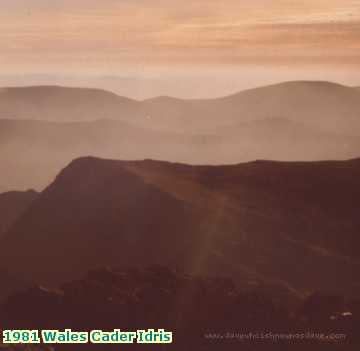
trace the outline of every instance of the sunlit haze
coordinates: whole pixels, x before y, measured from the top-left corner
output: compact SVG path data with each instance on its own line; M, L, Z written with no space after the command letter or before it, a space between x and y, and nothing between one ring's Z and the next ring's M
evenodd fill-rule
M1 85L56 84L98 86L137 98L143 98L160 94L200 97L223 95L242 89L287 80L311 79L320 80L331 80L350 85L360 85L359 65L360 59L360 0L254 0L250 1L216 0L183 1L147 0L62 1L38 0L4 0L1 5L0 24L0 39ZM208 82L213 82L211 89Z

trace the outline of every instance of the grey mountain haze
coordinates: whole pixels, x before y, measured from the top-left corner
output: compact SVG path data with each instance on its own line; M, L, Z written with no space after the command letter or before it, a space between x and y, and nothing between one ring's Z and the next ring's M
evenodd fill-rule
M260 159L312 161L316 160L347 159L358 157L360 149L360 90L328 82L316 82L300 81L279 84L245 91L222 98L185 100L165 96L141 101L125 98L102 90L49 86L13 88L2 88L0 94L0 163L4 175L0 182L0 191L33 188L41 190L52 180L59 170L75 158L88 155L108 158L141 160L148 158L194 164L230 164Z

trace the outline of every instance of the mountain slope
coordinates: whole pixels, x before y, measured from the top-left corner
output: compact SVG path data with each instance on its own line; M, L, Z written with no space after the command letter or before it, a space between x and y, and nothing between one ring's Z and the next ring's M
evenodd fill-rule
M32 284L29 280L25 279L21 279L5 270L1 269L0 270L0 279L1 283L0 290L0 303L1 303L12 294L28 289L31 285Z
M0 194L0 237L6 232L16 219L22 215L30 205L37 197L39 195L34 191L19 192L13 191L9 192Z
M11 257L17 261L11 268L30 258L32 267L39 273L44 269L48 272L44 265L44 258L51 261L53 275L58 279L57 273L61 276L80 271L95 264L101 264L103 259L110 263L118 263L133 260L137 262L148 256L153 259L157 259L156 252L151 248L158 243L158 249L164 246L170 246L174 241L174 237L167 234L173 231L172 224L180 220L183 224L177 231L179 238L182 230L188 231L185 204L180 203L168 194L160 191L155 187L147 184L121 167L95 159L82 159L72 164L56 178L55 182L42 193L39 199L18 222L3 241L4 248L19 239L22 243L17 253L12 252ZM146 240L147 230L155 229L160 222L163 227L163 232L153 232L151 240ZM63 262L64 250L68 252L68 260L71 264L72 268ZM32 230L28 226L28 221L32 222ZM141 221L136 219L142 215Z
M360 196L360 160L333 162L288 163L259 161L231 166L192 166L153 161L115 161L92 158L83 158L73 161L40 196L27 212L14 224L1 243L1 264L15 273L45 282L55 283L75 277L88 269L103 265L122 265L159 263L181 268L189 272L231 276L241 285L273 284L298 294L319 289L354 294L359 293L360 246L358 231L360 224L357 212Z
M10 227L30 206L34 202L39 194L32 190L24 192L18 192L14 191L0 194L0 239ZM0 268L0 279L1 283L0 288L0 301L8 295L29 286L26 279L23 280L5 270Z

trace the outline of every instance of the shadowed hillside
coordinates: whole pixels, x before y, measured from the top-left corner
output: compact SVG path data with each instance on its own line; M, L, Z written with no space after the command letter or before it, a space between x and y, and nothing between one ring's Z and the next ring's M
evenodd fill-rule
M39 194L32 190L24 192L18 192L14 191L0 194L0 237L6 232L16 219L22 215L23 213L37 197Z
M197 274L228 275L243 286L272 285L286 297L289 292L299 296L318 289L355 295L359 292L359 245L358 230L360 226L358 212L360 161L291 163L261 161L231 166L192 166L153 161L116 161L91 158L81 158L73 162L60 173L56 179L15 223L1 242L1 263L20 276L30 277L41 282L54 283L74 277L97 265L164 264Z
M30 190L25 192L18 192L14 191L0 194L0 239L11 226L28 208L35 200L39 195L34 191ZM12 274L8 271L0 268L0 279L1 283L0 292L0 300L12 292L19 290L27 286L26 281L26 277L24 280Z
M276 350L282 349L323 351L328 350L357 350L359 343L359 309L354 306L355 301L345 300L341 297L317 294L311 295L295 309L288 309L284 303L274 301L269 293L259 290L238 290L230 279L220 278L207 278L185 274L162 266L142 267L117 269L103 268L89 272L85 277L63 284L56 290L36 286L12 296L0 305L0 324L1 328L32 329L61 329L70 328L74 330L113 330L115 326L127 331L133 331L139 329L163 329L173 332L173 344L156 346L162 350L238 350L253 350L257 349ZM56 350L103 350L103 345L51 345ZM125 349L142 350L144 345L125 345ZM323 334L324 338L305 337L311 333ZM120 345L106 345L107 350L117 350ZM280 339L274 339L279 334L285 335ZM304 335L297 339L294 335Z

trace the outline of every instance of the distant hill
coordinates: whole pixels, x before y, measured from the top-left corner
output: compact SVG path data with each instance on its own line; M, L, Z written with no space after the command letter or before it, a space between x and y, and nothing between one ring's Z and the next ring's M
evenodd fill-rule
M103 90L82 88L72 88L56 86L32 86L30 87L18 87L4 88L0 89L0 114L2 118L17 119L30 119L52 121L74 121L89 120L113 117L120 113L131 113L138 103L134 100L129 99Z
M159 125L169 128L200 130L216 128L223 126L231 126L240 122L278 118L285 119L333 132L357 135L360 126L358 116L360 110L359 93L356 89L338 84L327 82L303 81L282 83L243 91L233 95L215 99L191 100L174 99L169 97L163 97L147 100L149 113L159 120Z
M34 188L40 191L54 179L55 175L72 160L79 157L89 155L106 158L125 159L140 159L150 158L194 164L225 164L242 162L258 159L289 160L302 160L307 161L333 159L349 159L359 156L360 138L337 133L326 132L306 124L285 119L274 118L244 122L240 122L232 125L210 129L205 133L188 133L181 131L167 131L137 126L123 121L105 120L60 123L44 121L18 120L0 120L0 166L3 172L0 182L0 191Z
M303 81L293 81L244 91L221 99L217 99L203 102L205 104L210 103L209 109L214 110L223 111L223 114L228 117L231 124L238 118L249 120L271 118L283 118L302 123L322 129L339 133L347 133L351 134L360 129L358 116L360 103L358 90L338 84L327 82Z
M153 161L114 161L88 157L75 160L59 174L55 180L14 224L1 241L0 257L1 265L17 275L52 284L75 277L91 268L104 265L161 264L177 267L192 273L230 276L239 284L245 286L258 286L262 284L271 284L299 295L320 289L355 295L359 293L360 247L358 232L360 225L358 213L360 194L360 160L324 162L279 162L259 161L230 166L190 166L182 164Z
M37 119L51 121L78 121L102 119L110 119L121 120L142 127L156 129L162 129L179 132L191 132L202 133L215 128L254 120L272 118L282 118L306 124L337 133L358 135L360 124L358 117L360 110L359 90L328 82L303 82L299 81L285 83L244 91L224 98L196 100L184 100L167 97L162 97L141 101L132 100L101 90L77 88L68 88L52 86L13 88L2 88L0 94L0 117L11 119Z
M4 173L0 181L0 192L16 189L23 190L30 188L43 189L65 165L75 158L90 155L105 158L128 159L158 159L193 164L227 164L244 162L256 159L269 159L283 161L309 161L337 159L342 160L358 157L360 148L360 93L358 89L327 82L296 81L243 91L233 95L216 99L186 100L163 96L142 101L131 100L99 89L69 88L54 86L38 86L0 89L0 166Z
M0 236L8 230L9 228L18 217L23 214L33 201L37 198L38 194L34 191L30 191L22 192L13 191L9 192L0 194Z

